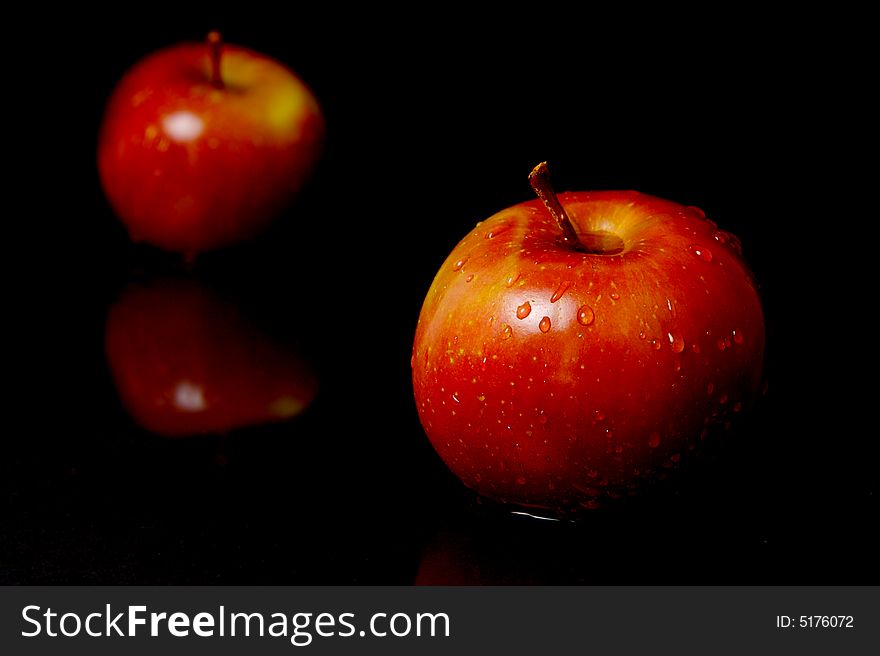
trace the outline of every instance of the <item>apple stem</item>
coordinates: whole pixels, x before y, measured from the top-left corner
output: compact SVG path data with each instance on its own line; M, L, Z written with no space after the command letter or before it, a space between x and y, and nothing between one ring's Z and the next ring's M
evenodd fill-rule
M581 244L576 231L569 217L560 202L552 186L547 161L536 165L529 175L529 180L532 187L558 225L562 233L563 241L575 249L581 250Z
M224 88L223 81L221 75L220 61L221 57L221 49L223 44L222 37L219 31L214 30L209 32L206 39L210 49L211 69L211 84L218 89Z

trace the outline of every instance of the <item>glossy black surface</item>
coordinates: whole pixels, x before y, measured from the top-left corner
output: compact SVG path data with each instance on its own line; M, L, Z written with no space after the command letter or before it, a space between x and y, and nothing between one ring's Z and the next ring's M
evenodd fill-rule
M413 16L411 31L392 28L380 9L354 17L306 11L297 23L266 16L105 16L106 28L82 15L16 25L23 48L20 93L28 127L13 134L16 176L3 217L26 233L7 245L14 272L5 317L14 334L5 342L13 364L0 464L0 583L465 583L877 583L877 445L869 422L871 383L858 381L849 368L869 357L860 265L828 240L829 224L846 225L848 186L839 178L837 139L815 99L834 90L803 45L786 42L768 22L745 20L736 30L599 15L540 31L523 16L511 28L466 14L438 14L428 33ZM550 160L557 188L631 188L702 207L720 226L739 235L766 300L769 393L760 411L713 464L646 498L572 526L532 520L477 502L442 465L421 430L411 397L408 358L421 300L445 255L476 221L531 196L526 174L543 159ZM290 64L312 86L327 111L329 142L314 184L270 233L237 249L206 255L189 270L172 257L131 245L103 199L94 166L95 139L104 101L117 78L134 60L161 45L198 38L211 29ZM154 437L133 424L118 402L103 356L105 311L128 283L170 273L195 278L246 308L267 330L296 335L312 355L321 379L320 396L307 412L292 422L181 442Z

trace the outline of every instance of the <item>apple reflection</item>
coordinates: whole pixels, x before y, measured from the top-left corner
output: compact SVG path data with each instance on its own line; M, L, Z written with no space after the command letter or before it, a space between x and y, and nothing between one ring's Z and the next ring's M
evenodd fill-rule
M240 428L291 419L304 411L316 397L318 380L308 361L292 346L272 338L242 314L238 307L222 299L195 280L165 279L147 284L134 284L128 287L109 311L105 335L105 350L113 381L122 404L136 423L155 434L171 437L225 433Z
M500 521L490 518L485 526L475 523L471 517L471 521L455 521L439 528L424 547L413 583L418 586L540 585L553 582L552 564L558 563L558 559L536 560L532 553L544 553L543 542L554 542L552 534L536 532L535 527L523 526L520 522Z

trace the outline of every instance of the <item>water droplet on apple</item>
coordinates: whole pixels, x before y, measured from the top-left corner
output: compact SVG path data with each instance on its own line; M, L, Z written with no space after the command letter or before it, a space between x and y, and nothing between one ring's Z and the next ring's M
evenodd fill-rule
M471 282L474 278L474 274L469 274L471 275L468 275L465 281L467 283Z
M567 281L562 283L561 283L554 293L551 297L550 302L554 303L561 299L571 285L571 283Z
M510 325L506 324L503 325L501 337L506 340L512 336L512 329Z
M606 416L604 412L600 410L596 410L595 412L594 410L594 417L597 422L601 422L605 420Z
M457 392L456 392L451 395L453 400L455 402L460 404L461 402Z
M726 393L722 393L722 394L719 398L719 403L722 404L726 404L729 398L728 394Z
M527 479L523 476L521 475L516 478L516 483L519 485L525 485L527 481Z
M733 412L737 413L741 411L742 407L742 403L738 401L732 407Z
M546 333L550 331L551 327L551 321L548 316L544 316L541 320L539 324L539 328L542 333Z
M531 311L531 307L530 302L526 301L516 309L516 318L522 320L529 316Z
M695 256L708 263L713 261L713 255L709 249L705 247L698 245L691 245L688 250Z
M661 442L661 438L659 432L654 431L649 435L648 444L649 448L657 448Z
M721 351L725 351L727 347L727 343L725 339L723 337L719 337L716 342L717 346L717 348Z
M643 331L639 331L638 335L639 339L643 340L646 339L646 333Z
M685 343L683 337L679 334L669 332L668 336L673 353L680 353L684 351Z
M593 309L588 305L584 305L579 308L578 315L578 322L582 325L586 326L590 325L594 322L595 316Z
M539 424L544 425L547 423L548 419L544 411L541 411L538 419L539 423Z
M742 344L744 340L743 336L742 331L734 330L732 334L733 334L733 341L737 344Z
M611 292L610 294L610 298L614 301L618 301L620 298L620 294L616 292Z
M503 233L507 231L511 228L511 224L504 224L494 228L485 234L485 239L492 239Z
M741 255L742 253L742 247L741 242L737 236L724 230L718 230L713 234L713 238L719 243L723 245L727 245L730 249Z
M687 209L696 214L699 218L703 219L706 217L705 213L700 207L696 206L687 206Z
M509 288L511 287L520 279L521 275L520 273L516 273L509 275L504 284Z
M662 346L660 341L656 339L652 339L650 343L653 350L660 350L661 346Z
M678 463L679 462L681 457L679 453L675 453L670 456L670 460L674 463Z
M459 271L464 267L468 260L468 258L466 257L460 259L454 263L453 267L453 271Z

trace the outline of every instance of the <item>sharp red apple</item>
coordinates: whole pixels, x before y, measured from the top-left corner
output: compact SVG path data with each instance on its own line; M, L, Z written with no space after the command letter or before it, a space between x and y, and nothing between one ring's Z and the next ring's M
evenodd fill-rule
M535 200L506 209L480 224L457 245L439 271L427 295L418 322L412 360L414 392L422 425L440 456L468 487L495 499L565 513L598 506L606 499L633 492L691 457L707 436L753 404L760 383L765 339L761 302L737 238L706 218L701 210L632 191L579 192L554 195L543 164L530 177L544 204Z
M99 139L98 162L102 185L112 207L136 242L146 242L170 251L193 253L225 246L254 235L281 211L304 183L317 161L325 125L314 95L299 78L277 60L238 46L221 44L218 33L211 33L206 43L184 43L150 54L127 72L114 91L106 108Z
M127 411L138 424L156 434L175 437L199 434L224 433L238 428L289 419L301 413L313 400L317 391L317 382L312 367L293 346L273 340L240 314L236 307L220 299L194 281L165 280L149 285L132 285L109 311L105 335L106 354L117 392Z

